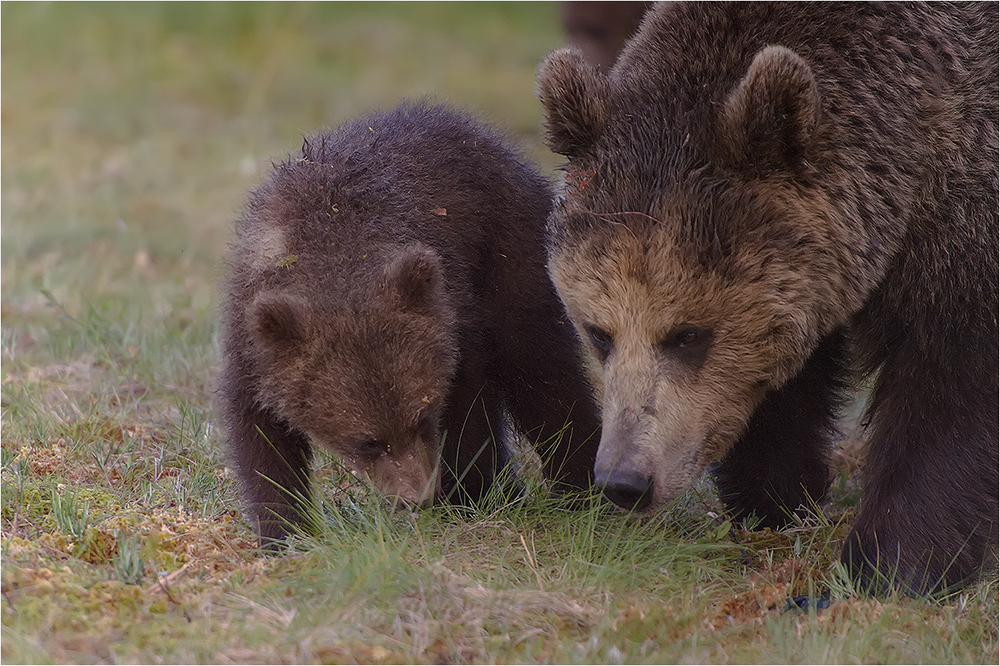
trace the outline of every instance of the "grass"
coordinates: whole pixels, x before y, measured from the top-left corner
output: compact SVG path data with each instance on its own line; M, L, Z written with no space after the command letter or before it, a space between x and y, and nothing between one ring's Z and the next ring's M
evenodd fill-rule
M263 558L239 510L237 486L226 466L211 397L217 358L213 337L220 263L235 215L248 188L263 179L271 161L296 148L303 134L408 96L430 94L462 104L510 130L547 170L558 162L540 144L540 108L533 96L535 65L562 40L555 6L534 4L6 4L2 5L2 281L2 427L0 504L3 662L656 662L998 662L998 583L995 571L974 588L938 601L858 598L838 576L834 563L858 496L853 464L843 455L833 501L785 532L749 532L730 524L706 484L658 519L632 521L603 505L572 512L532 491L518 501L498 495L474 512L440 507L417 514L394 513L325 455L316 460L325 530L318 538L297 540L283 556ZM788 597L829 592L834 599L828 609L789 610Z

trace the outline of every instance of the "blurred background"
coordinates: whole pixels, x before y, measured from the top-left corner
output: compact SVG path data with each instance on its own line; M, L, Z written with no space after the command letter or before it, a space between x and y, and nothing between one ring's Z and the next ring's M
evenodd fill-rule
M534 95L536 66L549 51L566 43L565 22L586 51L600 61L602 42L620 40L623 29L607 16L630 25L639 15L620 11L626 4L488 3L3 3L2 34L2 318L5 351L51 336L52 313L79 313L86 303L120 321L172 317L185 326L211 318L220 257L246 190L266 177L271 162L298 148L303 135L404 98L427 96L454 103L511 133L528 154L550 172L561 161L542 146L541 109Z
M541 145L541 113L534 95L534 70L542 57L565 40L555 3L335 3L4 3L2 10L2 311L4 333L45 304L42 288L68 309L78 308L81 295L96 305L109 298L135 299L137 286L145 294L134 304L155 317L171 312L190 319L206 316L230 225L248 188L265 178L272 161L299 147L302 135L403 98L428 95L458 104L511 132L532 155L550 168L557 161Z

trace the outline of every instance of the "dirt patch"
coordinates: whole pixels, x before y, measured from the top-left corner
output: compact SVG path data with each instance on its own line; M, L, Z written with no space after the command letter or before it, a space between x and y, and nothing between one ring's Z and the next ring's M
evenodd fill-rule
M809 582L812 581L814 590L818 590L821 573L811 564L801 557L792 557L780 561L772 567L757 571L751 576L748 589L734 596L717 607L716 613L707 617L703 622L704 628L714 630L748 623L759 624L769 615L785 610L791 597L809 589Z

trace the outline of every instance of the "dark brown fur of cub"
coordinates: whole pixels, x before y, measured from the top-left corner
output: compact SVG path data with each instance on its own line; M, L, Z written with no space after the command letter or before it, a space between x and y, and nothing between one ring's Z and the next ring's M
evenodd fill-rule
M221 312L221 344L224 363L219 388L228 446L252 517L264 541L279 539L309 516L311 446L325 446L395 501L424 505L436 497L478 500L493 482L500 453L501 410L506 409L518 431L539 443L548 474L560 489L588 487L596 448L599 419L588 382L581 376L577 340L546 273L543 235L552 197L546 180L498 136L465 116L441 106L407 104L306 139L301 154L278 164L270 178L251 194L236 229Z

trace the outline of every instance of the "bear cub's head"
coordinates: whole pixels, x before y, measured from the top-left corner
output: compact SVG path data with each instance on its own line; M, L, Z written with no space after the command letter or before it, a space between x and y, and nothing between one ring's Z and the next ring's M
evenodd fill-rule
M340 457L356 474L369 481L396 505L430 505L439 489L440 418L457 362L453 329L454 313L444 289L441 261L433 250L416 244L390 250L382 257L383 269L363 289L364 295L347 306L330 307L324 295L276 289L259 293L248 307L248 322L260 363L266 371L261 374L261 402L274 404L295 428Z

